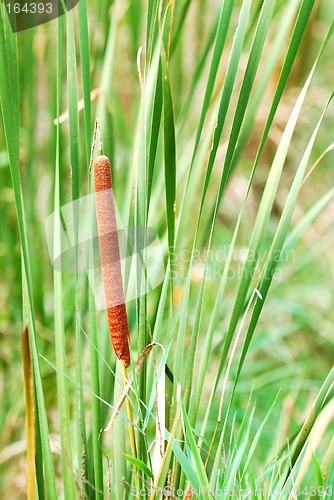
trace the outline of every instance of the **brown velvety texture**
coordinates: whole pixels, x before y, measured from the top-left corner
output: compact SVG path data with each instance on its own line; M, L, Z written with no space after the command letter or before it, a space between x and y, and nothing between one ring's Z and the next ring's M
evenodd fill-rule
M129 328L124 295L117 228L117 224L112 186L110 163L108 157L101 155L96 158L93 165L95 193L96 193L96 210L102 274L107 311L108 323L111 341L116 356L124 362L125 366L129 366L130 362L129 339Z

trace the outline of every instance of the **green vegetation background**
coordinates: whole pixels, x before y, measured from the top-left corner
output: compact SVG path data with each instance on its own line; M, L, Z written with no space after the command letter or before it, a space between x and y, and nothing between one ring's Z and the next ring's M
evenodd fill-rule
M117 465L123 467L128 485L134 480L130 462L123 459L122 451L131 454L129 445L119 448L112 431L104 439L103 452L109 457L110 465L95 443L99 432L113 411L104 403L91 403L98 386L102 400L114 405L118 384L99 354L114 371L116 362L109 343L105 314L97 312L97 327L85 275L54 274L47 248L44 223L55 207L90 192L88 165L94 117L100 117L105 152L111 159L116 201L125 219L148 223L158 231L168 261L168 242L176 245L175 277L172 288L167 280L144 299L127 303L134 360L153 338L169 350L167 365L175 379L167 391L174 401L166 427L171 431L176 409L177 382L181 384L185 405L183 422L189 414L191 431L172 437L188 443L183 449L188 461L181 473L171 458L168 463L177 484L189 485L192 469L200 479L217 421L221 394L224 390L223 417L228 414L223 448L217 451L219 432L207 467L208 481L215 472L214 458L219 461L218 483L231 486L237 499L238 489L256 484L283 484L288 471L288 452L333 364L334 349L333 152L328 151L298 192L282 260L262 310L255 316L249 311L227 373L232 347L226 340L229 331L235 340L237 329L230 327L232 310L239 325L257 280L249 281L244 299L240 295L241 274L261 201L284 130L333 19L334 4L319 0L305 17L307 22L289 75L251 183L224 289L220 289L227 253L233 240L254 161L287 53L293 49L291 37L300 6L312 7L314 1L277 1L270 21L270 2L184 1L163 2L156 12L157 2L119 1L87 2L89 37L85 31L85 0L60 24L56 21L17 34L17 60L13 62L16 53L1 4L1 30L5 30L0 57L8 71L1 74L3 104L10 88L13 107L2 106L3 119L0 123L0 363L1 493L23 499L26 489L25 405L21 337L25 325L35 325L40 370L58 495L65 489L65 498L94 497L103 477L106 496L109 470L112 480L111 495L118 498L131 487L117 482ZM285 160L280 152L283 169L273 203L264 208L268 221L260 235L258 270L264 265L300 162L332 91L334 42L331 37L323 51L301 109ZM306 464L300 486L321 485L321 464L333 454L333 395L330 391L319 407L311 436L314 455ZM24 229L29 247L34 315L29 300L22 320L23 300L27 303L18 220L23 220L14 196L12 176L18 164L26 219ZM262 6L268 9L268 29L254 82L247 80L239 109L238 100ZM139 458L151 469L147 451L155 437L154 396L151 408L133 412L139 427L147 424L144 434L136 433ZM329 105L310 153L308 170L333 142L333 106ZM133 406L138 409L138 396L147 404L155 393L153 352L136 384ZM220 8L232 4L225 43L216 53L217 77L210 72ZM257 324L231 401L232 389L251 316ZM238 149L221 194L221 203L216 207L222 172L227 172L226 156ZM71 456L65 456L60 444L67 434L72 439ZM204 378L198 401L191 391L200 372ZM213 338L204 367L200 365L209 333ZM153 49L159 42L159 15L162 40L160 66ZM128 442L125 406L120 431ZM205 274L205 255L210 244L213 257ZM201 443L198 457L192 447L190 434ZM137 54L141 45L141 80L138 75ZM224 121L220 136L216 126L217 114ZM54 123L58 115L69 111L60 126ZM196 230L194 262L188 270ZM94 336L98 337L98 356L94 355ZM52 492L52 473L45 483ZM15 151L19 146L19 163L15 166ZM158 367L162 353L154 349ZM233 129L240 140L233 147ZM141 469L141 484L149 483ZM246 459L257 435L256 448ZM161 85L161 76L166 77L169 85ZM149 8L158 18L148 18ZM77 392L80 379L85 390ZM304 460L298 454L298 468ZM227 484L227 472L234 478ZM206 178L205 197L201 199ZM102 463L102 474L96 473Z

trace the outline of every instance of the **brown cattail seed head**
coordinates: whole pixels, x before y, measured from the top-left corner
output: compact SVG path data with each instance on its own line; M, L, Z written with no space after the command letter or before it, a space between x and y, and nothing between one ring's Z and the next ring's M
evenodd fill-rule
M129 339L129 328L125 302L122 276L115 208L112 186L110 163L108 157L101 155L96 158L93 165L94 180L94 184L96 196L96 211L102 275L107 311L108 323L111 341L116 356L124 362L125 366L129 366L130 362Z

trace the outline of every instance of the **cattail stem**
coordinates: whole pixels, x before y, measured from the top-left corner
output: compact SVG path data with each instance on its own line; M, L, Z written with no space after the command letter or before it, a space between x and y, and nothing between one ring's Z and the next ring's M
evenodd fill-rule
M114 352L122 362L124 384L127 385L127 368L130 363L129 336L129 329L123 285L116 217L115 206L112 188L112 182L110 164L108 157L102 154L101 134L99 124L96 119L91 156L90 171L93 167L97 222L102 276L110 337ZM133 414L130 401L127 396L126 403L129 426L131 449L133 457L137 458L135 434L133 424ZM99 142L99 155L92 163L92 159L97 133ZM139 477L135 468L135 481L139 491Z
M130 440L132 456L137 459L137 453L135 435L133 424L133 414L131 404L129 397L128 395L126 398L126 402L127 414L129 422L129 426ZM138 472L136 467L134 467L135 482L137 487L137 491L139 491L140 486ZM127 369L126 367L123 363L122 366L124 383L125 387L127 383Z
M130 437L132 454L135 458L137 456L136 445L134 429L132 424L133 420L133 414L131 404L128 396L127 395L126 402L126 403L128 418L130 421L129 425L130 433ZM127 370L124 364L122 364L124 382L125 387L127 383Z

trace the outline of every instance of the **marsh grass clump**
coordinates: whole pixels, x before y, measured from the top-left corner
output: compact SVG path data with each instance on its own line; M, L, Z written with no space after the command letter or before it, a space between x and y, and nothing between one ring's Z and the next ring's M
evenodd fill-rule
M333 60L334 3L327 0L191 0L105 1L81 0L63 16L36 28L13 33L2 1L0 8L0 318L1 353L0 366L2 448L0 492L13 498L60 498L154 498L172 492L176 498L242 498L248 490L255 499L303 497L332 497L334 444L333 435L333 326L334 320L332 265L334 189L332 185L333 141ZM88 223L89 234L95 235L97 222L101 269L107 313L97 309L94 292L86 272L60 273L49 259L43 223L51 213L59 214L54 230L53 246L76 248L81 231L63 216L63 208L94 194L97 211ZM153 228L158 237L146 246L149 270L158 277L153 288L144 267L135 270L136 286L145 292L125 304L113 193L122 221L127 228ZM102 134L97 158L92 161L93 116L98 116ZM19 334L25 331L22 355Z

